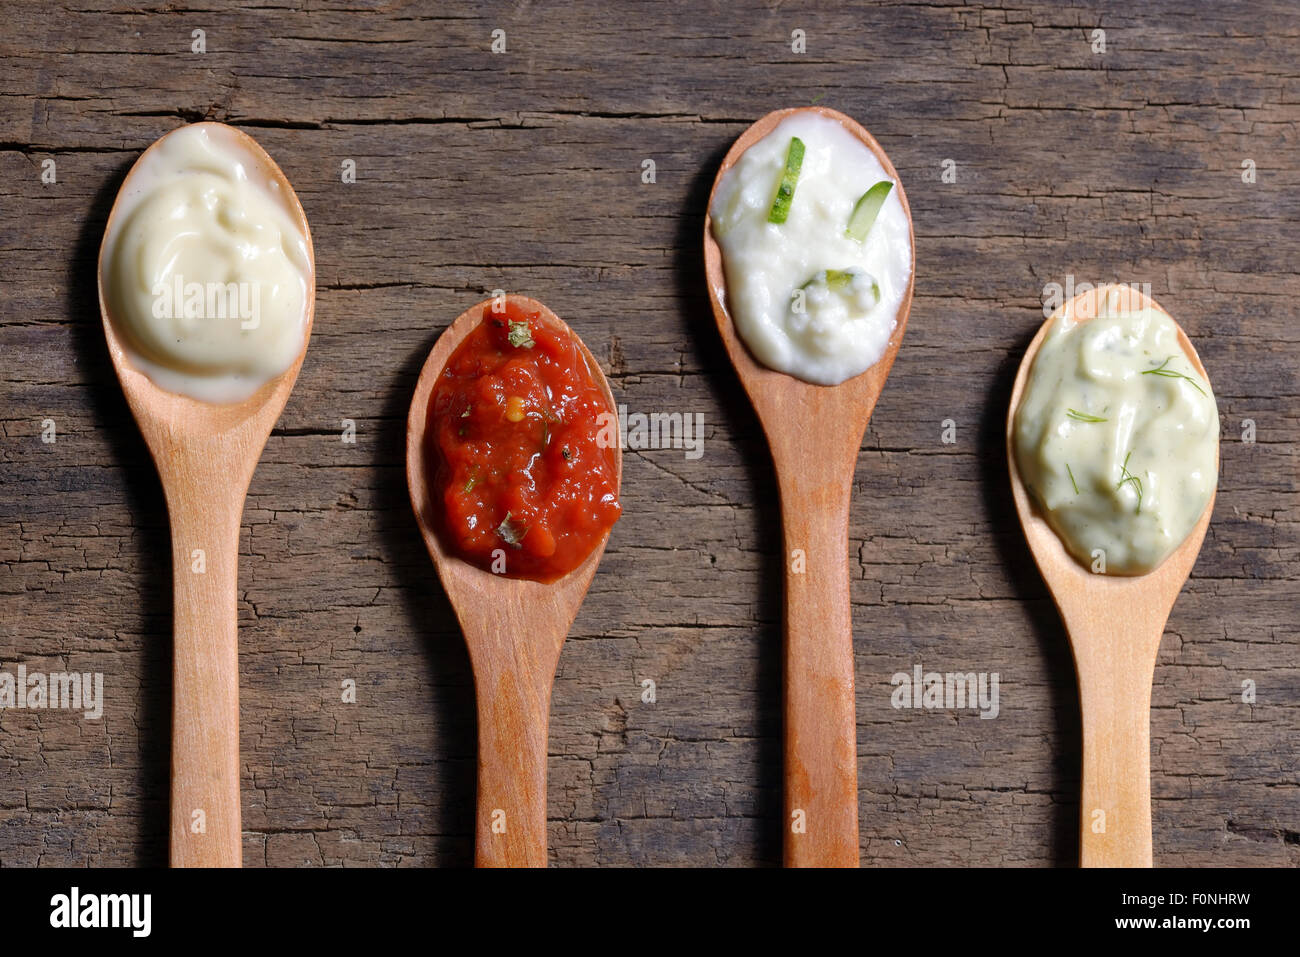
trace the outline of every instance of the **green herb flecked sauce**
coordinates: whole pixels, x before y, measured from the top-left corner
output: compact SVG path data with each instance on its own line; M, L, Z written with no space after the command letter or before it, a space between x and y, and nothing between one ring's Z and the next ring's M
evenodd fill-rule
M1106 311L1082 324L1058 316L1035 357L1013 427L1017 467L1041 512L1071 554L1085 566L1111 574L1140 575L1155 568L1186 538L1202 515L1217 483L1218 414L1213 391L1179 346L1176 323L1163 312L1151 308L1129 312ZM1104 553L1104 566L1098 563L1097 549Z

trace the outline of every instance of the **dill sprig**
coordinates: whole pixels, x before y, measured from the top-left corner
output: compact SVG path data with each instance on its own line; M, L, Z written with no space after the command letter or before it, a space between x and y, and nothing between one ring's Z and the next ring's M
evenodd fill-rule
M1206 394L1194 378L1175 370L1166 368L1168 364L1175 356L1169 356L1156 368L1144 371L1140 374L1145 375L1158 375L1163 377L1176 378L1180 378L1186 380L1199 392L1203 395Z
M1071 408L1067 410L1067 416L1078 421L1092 423L1100 423L1108 421L1108 419L1081 412Z
M1121 467L1121 479L1116 488L1117 491L1122 488L1125 484L1132 483L1136 491L1138 500L1135 514L1140 515L1143 492L1143 487L1140 478L1128 471L1127 464L1132 454L1132 449L1126 455L1124 462Z
M1070 467L1068 463L1066 463L1067 474L1068 474L1076 495L1080 494L1080 490Z

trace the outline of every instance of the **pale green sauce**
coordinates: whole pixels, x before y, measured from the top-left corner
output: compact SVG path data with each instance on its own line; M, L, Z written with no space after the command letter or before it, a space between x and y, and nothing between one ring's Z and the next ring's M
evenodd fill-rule
M1181 350L1174 321L1156 309L1122 313L1107 311L1083 324L1057 317L1033 363L1014 424L1015 455L1020 474L1039 509L1071 555L1094 571L1128 576L1154 570L1190 533L1203 513L1217 483L1218 412L1211 387Z

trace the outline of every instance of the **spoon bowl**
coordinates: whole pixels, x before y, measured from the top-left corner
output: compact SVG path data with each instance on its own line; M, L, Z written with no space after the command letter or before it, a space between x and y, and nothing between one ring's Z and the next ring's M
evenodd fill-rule
M1167 618L1196 560L1214 508L1214 493L1188 537L1156 568L1139 576L1094 574L1074 559L1036 507L1021 476L1015 454L1014 423L1032 365L1053 323L1062 315L1082 323L1096 317L1111 294L1119 311L1153 308L1167 315L1157 302L1133 287L1118 285L1087 290L1055 310L1030 343L1015 378L1007 421L1007 450L1013 498L1030 550L1066 626L1079 682L1083 735L1080 859L1082 866L1150 867L1152 863L1149 719L1151 687L1158 650ZM1194 368L1209 381L1197 352L1180 327L1177 341Z
M287 402L307 350L314 311L314 280L308 283L302 348L290 368L241 401L227 404L207 402L164 390L133 364L132 354L106 302L102 245L99 260L99 296L102 321L110 357L130 408L158 470L169 513L173 553L174 630L170 853L171 866L239 866L242 860L239 787L237 609L238 542L244 501L251 478L268 436ZM216 135L232 137L253 167L277 183L280 200L306 238L310 278L314 279L314 256L306 217L290 183L278 166L250 136L222 123L202 123ZM143 153L124 180L107 222L104 236L110 236L122 196L128 193L146 157L166 139L164 135Z
M608 529L584 563L554 582L546 583L494 574L469 564L446 549L439 538L433 480L426 462L426 435L429 401L448 359L481 321L495 300L485 300L460 315L439 337L420 373L410 407L407 434L407 477L412 506L423 538L465 636L474 675L477 704L479 744L475 844L477 866L546 866L546 760L551 690L562 645L593 578L608 539ZM509 295L505 299L569 331L600 387L611 414L616 410L613 394L595 358L576 334L543 304L527 297ZM615 444L616 480L621 487L622 452Z
M711 192L704 225L705 273L715 320L732 363L757 412L771 450L781 498L785 563L784 737L784 859L787 866L858 866L859 858L854 671L848 561L848 519L853 477L863 434L901 344L912 302L915 258L910 209L898 174L885 152L866 129L846 115L824 107L777 110L759 119L741 135L723 160ZM868 147L892 179L907 217L914 264L885 353L870 369L836 386L814 385L759 364L743 343L728 311L723 254L712 233L711 207L720 181L746 150L794 113L814 113L836 121Z

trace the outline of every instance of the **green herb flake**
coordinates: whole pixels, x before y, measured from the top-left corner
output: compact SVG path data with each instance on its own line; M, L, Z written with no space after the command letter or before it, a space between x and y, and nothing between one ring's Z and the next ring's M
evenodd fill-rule
M1132 454L1132 449L1126 455L1124 462L1121 467L1121 479L1116 488L1117 491L1122 488L1125 484L1132 483L1136 491L1138 500L1135 514L1140 515L1143 492L1142 484L1140 478L1128 471L1127 464Z
M1067 410L1067 416L1080 422L1096 423L1102 423L1108 421L1108 419L1080 412L1072 408Z
M509 324L508 339L510 345L517 348L532 348L535 344L527 321L517 321L511 320Z
M891 181L885 180L870 187L857 201L849 219L844 235L860 243L865 240L893 186Z
M788 217L805 152L804 143L797 137L792 137L787 154L784 171L768 216L768 222L779 225L785 223Z
M480 480L479 476L477 474L473 474L466 482L462 490L466 493L471 492Z
M497 529L497 533L504 542L514 548L519 548L523 539L527 532L527 528L521 527L513 518L510 512L507 512L505 517Z
M1175 356L1169 356L1156 368L1144 371L1140 374L1145 375L1157 375L1163 377L1183 379L1187 381L1202 395L1207 395L1194 378L1172 369L1167 369L1168 364Z
M816 273L799 288L805 290L814 285L821 284L834 291L850 286L858 274L858 270L850 268L845 270L834 269L822 270Z
M1066 463L1066 469L1072 484L1075 494L1078 495L1080 490L1070 467L1068 463Z

